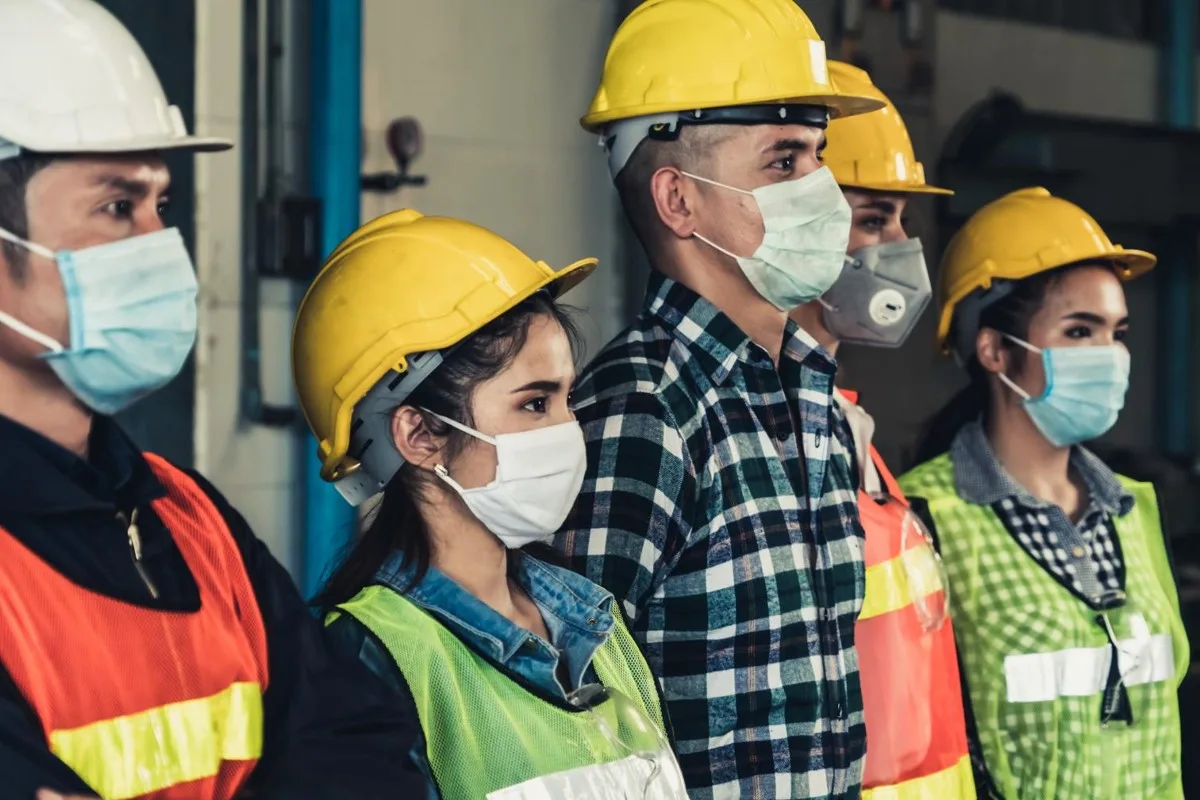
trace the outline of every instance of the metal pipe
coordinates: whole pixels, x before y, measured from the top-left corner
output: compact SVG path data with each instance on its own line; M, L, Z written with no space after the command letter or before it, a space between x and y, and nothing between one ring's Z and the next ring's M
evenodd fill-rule
M266 170L265 179L265 190L268 207L275 208L284 191L285 168L282 162L285 150L285 131L282 62L284 49L283 38L283 17L282 0L266 0L266 51L264 87L265 129L266 136L264 157ZM278 254L278 242L273 241L277 227L269 224L265 229L271 231L271 239L263 253Z
M239 402L243 421L256 421L262 402L259 317L260 306L258 220L259 180L260 171L258 126L259 118L259 0L243 0L243 57L241 135L240 147L242 180L242 245L240 393Z
M360 209L362 58L362 0L312 0L311 103L311 143L310 178L314 195L322 201L322 251L325 256L358 225ZM304 474L304 557L303 590L310 598L358 523L354 509L343 501L334 488L320 478L313 439L305 435L301 448L310 455Z
M1188 455L1194 451L1192 410L1193 384L1191 375L1193 330L1191 309L1195 292L1193 274L1197 252L1196 232L1188 221L1180 220L1168 234L1159 280L1161 289L1160 300L1163 363L1161 385L1163 412L1160 434L1162 448L1171 455ZM1160 69L1163 92L1163 116L1169 125L1179 128L1193 128L1196 124L1197 81L1196 52L1198 13L1196 0L1168 0L1165 37Z

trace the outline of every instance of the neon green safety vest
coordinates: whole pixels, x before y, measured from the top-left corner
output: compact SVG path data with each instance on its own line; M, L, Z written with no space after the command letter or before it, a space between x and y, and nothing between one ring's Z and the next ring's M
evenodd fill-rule
M559 793L536 785L545 776L625 761L632 751L658 750L664 726L655 683L648 667L617 612L611 634L594 655L593 665L602 685L622 693L657 730L637 730L614 713L614 703L605 703L597 710L622 746L604 734L591 712L572 709L563 701L555 702L533 693L476 653L427 612L390 588L376 585L368 587L339 608L357 618L380 639L398 665L413 696L425 736L430 766L444 800L480 799L500 790L514 788L503 797L554 796ZM528 794L519 791L521 783L533 785Z
M952 460L945 454L909 472L899 480L908 496L925 498L935 523L940 552L949 578L952 615L975 722L988 770L1006 800L1094 800L1182 798L1180 724L1177 689L1188 669L1189 648L1164 544L1154 491L1150 485L1119 478L1136 499L1132 511L1114 521L1126 570L1126 604L1106 614L1123 653L1119 661L1132 708L1133 725L1117 720L1101 725L1102 694L1111 661L1110 641L1095 612L1066 589L1026 553L989 506L974 505L957 496Z

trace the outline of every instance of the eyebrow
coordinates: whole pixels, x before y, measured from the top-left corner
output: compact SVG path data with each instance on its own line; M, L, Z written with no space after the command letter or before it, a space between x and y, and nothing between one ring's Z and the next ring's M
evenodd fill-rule
M856 210L861 209L876 210L888 215L896 214L897 207L895 203L891 201L882 199L874 199L857 207Z
M533 381L512 390L512 394L516 394L529 391L540 391L550 393L561 391L563 383L559 381L544 380Z
M796 151L806 150L814 144L800 139L791 138L777 140L763 149L761 152L767 154L775 152ZM824 148L826 144L826 139L823 135L821 141L815 144L818 150Z
M1081 312L1074 312L1064 315L1062 319L1067 320L1074 320L1099 325L1103 325L1107 323L1107 318L1090 312ZM1116 323L1116 327L1129 324L1129 320L1128 316L1119 319Z
M141 199L151 194L151 184L146 181L128 178L115 174L105 173L98 176L95 181L95 185L119 191ZM163 189L161 195L167 195L171 191L169 182Z

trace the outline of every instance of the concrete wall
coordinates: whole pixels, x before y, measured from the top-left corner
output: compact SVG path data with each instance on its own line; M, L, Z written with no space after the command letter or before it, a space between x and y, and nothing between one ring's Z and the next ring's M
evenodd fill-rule
M412 171L428 176L429 186L387 196L365 195L362 210L364 220L405 205L426 213L461 216L490 227L549 264L562 265L585 256L599 256L604 267L568 299L585 310L580 321L592 352L619 328L619 275L614 259L617 209L598 146L575 122L587 107L616 17L616 0L436 0L364 0L364 85L365 171L391 168L382 134L389 120L399 116L416 116L424 126L427 146ZM231 499L284 564L294 571L298 568L300 520L294 503L299 452L290 432L239 424L237 395L240 339L240 160L236 152L196 158L196 258L202 286L200 342L197 349L196 464ZM196 122L200 133L239 138L241 3L236 0L197 0ZM261 332L266 402L291 403L288 345L294 303L293 290L284 283L263 283ZM302 122L287 121L294 134Z

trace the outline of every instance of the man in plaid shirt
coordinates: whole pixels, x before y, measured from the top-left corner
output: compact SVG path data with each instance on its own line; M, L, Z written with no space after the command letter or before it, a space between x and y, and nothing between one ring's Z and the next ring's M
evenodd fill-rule
M828 82L822 42L793 0L649 0L631 14L615 35L585 128L601 133L621 200L654 268L643 311L587 370L575 394L576 412L588 438L589 473L577 506L557 541L578 567L620 599L664 691L680 761L693 798L851 798L859 794L865 739L853 631L863 597L864 567L849 444L839 438L832 393L836 363L786 316L791 307L820 296L840 272L849 230L849 208L819 159L829 113L852 114L879 107L869 99L842 95Z

